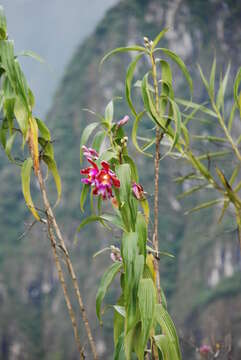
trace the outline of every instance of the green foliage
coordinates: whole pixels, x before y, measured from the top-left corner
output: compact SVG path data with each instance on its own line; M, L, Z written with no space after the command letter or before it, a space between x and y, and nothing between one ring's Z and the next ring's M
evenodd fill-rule
M22 71L16 55L14 53L14 45L13 41L7 38L7 31L5 15L1 6L0 11L0 49L1 85L3 116L4 116L1 129L1 142L6 154L11 162L17 162L13 154L15 138L19 135L22 140L23 148L27 140L29 150L31 157L23 161L21 174L22 180L22 188L24 197L27 205L36 219L40 220L39 216L36 211L30 193L30 177L32 166L36 175L39 170L39 162L43 160L52 174L55 182L58 194L58 198L57 202L59 202L61 194L61 181L54 158L53 148L51 144L51 135L46 125L39 119L33 118L34 96L31 90L28 86L26 79ZM31 56L40 60L37 55L31 52L24 52L23 55ZM42 135L38 137L38 132Z

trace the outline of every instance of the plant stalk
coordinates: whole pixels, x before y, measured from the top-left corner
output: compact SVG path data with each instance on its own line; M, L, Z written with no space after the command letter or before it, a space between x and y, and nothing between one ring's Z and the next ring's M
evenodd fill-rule
M74 333L75 340L77 345L80 357L81 360L84 360L85 358L84 350L82 346L81 347L80 338L78 332L77 322L76 319L70 299L68 293L66 283L64 277L63 271L60 263L59 256L56 249L57 244L54 235L53 230L49 221L48 222L48 232L50 240L54 258L55 261L59 279L63 290L67 308L70 316Z
M68 271L70 275L79 305L82 314L82 318L84 323L87 335L94 360L98 360L98 358L95 344L90 327L87 316L86 312L80 292L79 287L74 269L67 249L63 238L52 209L48 199L45 185L42 174L40 168L39 168L37 172L37 176L40 187L45 208L46 211L47 221L50 227L54 229L57 238L59 242L59 246L63 252Z
M155 179L154 202L154 225L153 242L153 246L155 250L157 257L159 250L158 230L159 212L159 172L160 150L160 142L161 136L159 127L157 125L156 131L155 154ZM156 110L159 114L159 93L158 88L157 75L155 59L153 53L151 53L152 73L154 86L155 96L155 102ZM161 293L160 278L158 262L157 258L155 256L154 261L154 265L156 276L156 283L158 298L158 302L161 303Z

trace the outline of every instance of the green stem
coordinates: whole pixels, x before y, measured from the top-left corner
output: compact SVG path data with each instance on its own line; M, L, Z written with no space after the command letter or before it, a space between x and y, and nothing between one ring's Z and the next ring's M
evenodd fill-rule
M159 208L159 172L160 150L160 141L161 135L159 127L157 127L156 130L155 154L155 179L154 202L154 227L153 242L153 246L157 255L159 250L158 232ZM150 54L152 69L152 73L154 86L155 96L155 101L156 111L159 112L159 94L157 78L157 73L155 59L153 53ZM154 261L154 265L156 274L156 282L158 298L159 303L161 303L161 294L160 277L159 270L158 261L155 257Z

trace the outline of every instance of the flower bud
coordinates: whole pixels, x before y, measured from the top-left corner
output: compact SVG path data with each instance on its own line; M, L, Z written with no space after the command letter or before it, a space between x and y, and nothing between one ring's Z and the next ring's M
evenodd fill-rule
M143 200L145 198L144 194L144 190L142 186L143 185L138 184L134 182L132 185L132 189L133 193L137 200Z
M127 115L126 115L117 123L117 127L120 127L125 125L129 120L129 116Z

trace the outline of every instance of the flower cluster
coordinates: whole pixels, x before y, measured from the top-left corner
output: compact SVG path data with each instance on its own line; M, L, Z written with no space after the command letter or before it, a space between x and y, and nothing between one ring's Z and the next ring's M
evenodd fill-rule
M92 159L98 159L98 153L93 149L83 146L82 148L83 152L91 166L81 170L80 174L88 176L80 181L85 184L91 185L93 188L93 195L101 195L103 200L109 199L109 198L113 197L112 187L120 188L120 182L115 173L110 169L110 165L105 161L101 161L101 168L99 169L97 165Z
M201 356L205 357L211 353L212 352L212 348L208 345L205 344L201 346L198 350Z

